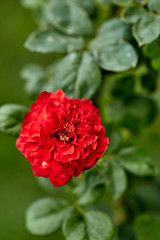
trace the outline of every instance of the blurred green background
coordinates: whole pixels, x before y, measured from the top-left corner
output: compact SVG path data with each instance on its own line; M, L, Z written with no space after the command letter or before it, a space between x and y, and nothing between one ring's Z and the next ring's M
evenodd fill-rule
M64 239L59 231L57 234L46 237L39 237L33 236L25 230L24 212L31 203L38 198L48 196L48 194L41 189L36 182L29 165L15 147L15 140L0 133L0 159L1 163L0 168L0 187L1 191L0 200L0 239L4 240L17 239L15 240L36 239ZM36 28L31 13L20 6L20 1L14 0L6 0L0 2L0 30L1 34L0 41L0 101L0 105L7 103L18 103L30 106L31 102L28 98L23 89L24 82L19 78L19 72L25 64L32 62L38 62L46 65L52 62L52 54L42 56L41 54L31 53L23 48L23 44L28 35ZM144 129L141 134L141 138L135 136L135 141L145 147L154 156L157 161L159 161L160 149L159 147L160 143L160 136L159 119L151 127Z

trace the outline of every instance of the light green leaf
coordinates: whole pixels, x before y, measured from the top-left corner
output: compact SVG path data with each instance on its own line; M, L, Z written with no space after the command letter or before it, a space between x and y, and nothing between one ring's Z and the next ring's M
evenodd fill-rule
M129 7L124 9L122 12L122 19L127 23L136 23L142 16L147 14L146 10L144 8L140 7L132 6L134 7Z
M29 95L34 96L38 95L41 91L43 86L45 83L45 73L43 67L38 64L29 64L24 67L21 72L21 77L26 81L25 88L26 91Z
M15 104L6 104L0 107L0 131L11 136L16 137L19 135L21 129L21 125L24 119L24 116L29 109L26 107L21 105Z
M60 228L65 216L69 210L68 206L68 202L66 200L58 198L46 198L35 201L30 207L29 207L26 213L26 226L29 232L36 235L46 235L51 233L57 230Z
M117 40L121 38L128 39L132 38L131 37L131 27L130 25L123 22L118 18L113 18L111 19L106 21L102 24L98 30L98 37L104 37L106 39L117 39Z
M119 6L123 6L121 7L125 6L129 6L133 5L134 1L133 3L133 0L113 0L113 3Z
M160 12L160 1L158 0L149 0L148 5L148 7L151 11Z
M93 187L95 188L87 188L86 190L79 199L78 202L79 205L83 206L95 203L102 195L104 190L104 186L102 185L98 185L98 186Z
M138 59L137 54L135 50L131 44L122 39L118 40L111 39L107 39L103 37L99 37L91 42L90 45L90 50L95 60L100 67L106 70L111 71L118 72L127 70L136 66Z
M107 181L106 179L106 184L109 190L113 195L115 199L117 199L123 194L126 189L127 185L127 180L125 172L122 167L118 164L117 164L115 160L111 159L112 160L106 160L105 163L106 173Z
M137 217L135 221L135 228L138 238L138 240L151 240L151 239L155 240L159 240L160 238L160 215L155 215L146 213Z
M78 203L81 205L93 204L95 202L102 196L104 188L104 184L106 181L106 177L104 172L103 169L100 169L100 170L95 167L85 172L83 181L82 181L80 185L77 186L74 190L74 191L78 197Z
M22 5L26 8L32 9L37 7L41 5L42 4L44 0L21 0Z
M92 58L88 52L83 52L85 53L72 53L69 55L65 57L55 66L53 66L51 80L54 87L54 90L61 89L69 96L73 98L90 98L94 95L98 88L100 84L101 80L101 72L100 70L94 62Z
M77 211L73 210L70 215L66 216L66 218L63 225L63 233L66 239L67 240L109 240L113 239L114 231L113 223L107 215L101 212L97 211L90 211L86 212L84 216L83 216L79 213Z
M43 53L57 52L58 53L66 53L82 49L84 43L82 38L80 37L74 37L68 36L55 30L56 29L49 29L45 30L38 30L32 33L26 41L25 43L25 47L30 50L33 51Z
M112 222L110 218L105 214L99 211L88 211L87 213L86 211L85 217L87 228L88 236L90 237L87 239L92 240L109 240L113 239L114 233L114 227Z
M44 12L45 16L49 23L54 25L57 29L67 34L69 34L74 35L72 34L81 35L88 35L92 33L92 23L84 9L82 8L75 2L71 0L53 0L55 1L49 0L44 6Z
M139 176L146 176L155 175L157 172L157 168L155 163L151 156L141 148L133 146L128 146L130 147L123 148L118 154L118 160L121 165L127 170L132 173Z
M146 15L145 15L137 21L133 27L133 34L139 45L140 46L147 44L153 41L158 38L158 37L160 33L160 18L156 16Z

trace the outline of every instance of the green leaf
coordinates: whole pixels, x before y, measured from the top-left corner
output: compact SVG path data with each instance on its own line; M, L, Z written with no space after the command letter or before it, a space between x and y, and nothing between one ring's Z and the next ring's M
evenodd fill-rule
M45 74L44 70L41 65L35 64L29 64L24 67L21 72L21 77L26 81L25 88L26 91L29 95L34 96L38 95L41 91L45 82Z
M53 66L52 72L51 81L54 87L54 90L61 89L69 96L73 98L91 98L95 93L100 85L101 79L101 72L94 62L92 58L88 52L83 52L85 53L72 53L69 55L65 57L55 66Z
M148 5L148 7L151 11L160 12L160 1L158 0L149 0Z
M144 46L143 46L142 50L144 55L149 58L151 59L159 56L160 54L160 39L158 39L153 42Z
M159 71L160 69L160 56L157 56L157 57L151 60L151 64L152 68L156 70L157 71Z
M118 130L114 124L113 125L111 124L107 124L105 128L106 128L107 135L109 138L109 147L107 151L111 153L112 153L116 152L119 148L121 144L122 140L122 136L119 127Z
M158 37L160 33L160 27L159 29L160 23L160 18L156 16L146 15L145 15L137 21L133 27L133 34L139 45L140 46L147 44L153 41L158 38Z
M36 235L46 235L51 233L59 229L60 228L65 216L69 210L68 206L68 202L66 200L58 198L46 198L35 201L30 207L29 207L26 213L26 226L29 232Z
M106 173L107 181L106 179L106 184L109 190L113 195L115 199L118 199L125 191L127 187L127 180L125 172L122 167L118 164L117 164L115 160L111 159L112 160L106 160L105 163Z
M122 122L123 126L136 130L136 129L140 129L144 126L146 126L152 123L154 120L157 114L157 107L156 103L150 98L145 96L134 95L136 96L132 96L130 100L129 99L125 106L125 117L124 117Z
M92 23L84 9L82 8L75 2L71 0L53 0L55 1L49 0L44 6L44 12L45 16L49 23L54 25L57 29L67 34L69 34L74 35L72 34L81 35L88 35L92 33Z
M136 66L137 64L138 59L137 54L133 46L124 40L120 39L121 40L107 39L103 38L105 37L99 37L91 42L90 45L90 50L95 60L100 67L106 70L111 71L118 72L127 70Z
M142 16L147 14L146 10L144 8L140 7L132 6L134 7L129 7L124 9L122 12L122 16L123 20L127 23L136 23Z
M94 0L75 0L77 3L79 5L87 11L89 15L93 15L96 10L96 6Z
M112 3L114 1L112 0L97 0L95 1L99 2L103 4L107 4L107 5Z
M141 76L141 82L143 86L146 90L150 92L154 92L156 90L157 84L157 78L154 76L150 74L145 74Z
M22 5L26 8L27 8L31 9L36 8L42 4L44 0L21 0Z
M25 47L30 50L33 51L43 53L57 52L58 53L66 53L82 49L84 43L82 38L80 37L76 37L68 36L55 30L56 29L49 29L45 30L38 30L32 33L28 38L25 43Z
M142 182L142 184L137 187L136 186L136 191L135 191L134 195L136 202L142 207L140 208L144 210L142 211L148 211L153 212L160 213L160 203L159 198L160 200L160 194L159 187L155 182L155 178L154 181Z
M128 39L132 38L131 37L131 27L130 25L123 22L118 18L113 18L111 19L106 21L102 24L98 30L98 37L104 37L106 39L117 39L117 40L121 38Z
M114 233L114 227L112 222L110 218L105 214L99 211L88 211L85 215L86 224L87 226L87 230L89 238L87 239L92 240L109 240L113 239Z
M26 107L22 105L14 104L6 104L0 107L0 131L4 133L14 137L18 137L19 134L21 129L21 125L24 119L24 116L29 109Z
M113 3L119 6L123 6L121 7L126 6L131 6L133 4L133 0L113 0Z
M77 186L74 190L74 191L78 197L78 204L83 205L93 204L95 202L102 196L104 188L104 184L106 181L106 177L104 172L103 169L99 169L95 167L85 172L83 181L82 181L80 185Z
M138 240L152 240L150 239L159 240L160 238L160 215L156 215L145 213L143 214L138 216L135 221L135 228L138 238Z
M157 168L155 163L151 156L143 149L138 147L132 146L128 146L130 147L126 147L119 151L118 156L118 160L123 167L130 172L138 176L146 176L155 175L157 172Z
M82 206L83 206L95 203L102 195L104 190L104 185L97 185L99 186L95 186L94 188L87 188L85 192L82 194L83 195L79 197L78 204Z
M62 230L66 240L109 240L113 239L114 232L114 228L112 222L109 217L105 214L101 212L97 211L90 211L86 212L84 216L83 216L79 213L77 211L73 210L70 215L66 216L66 218L64 222Z
M128 74L128 75L121 77L120 77L116 80L115 81L111 90L112 96L114 96L116 98L124 98L124 99L128 97L132 94L133 94L134 90L134 84L135 86L134 81L135 83L134 75Z

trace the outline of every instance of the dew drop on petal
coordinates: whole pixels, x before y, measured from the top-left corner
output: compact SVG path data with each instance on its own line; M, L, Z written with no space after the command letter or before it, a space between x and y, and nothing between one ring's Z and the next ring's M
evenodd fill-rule
M42 167L45 168L49 167L49 164L47 162L43 161L42 163Z

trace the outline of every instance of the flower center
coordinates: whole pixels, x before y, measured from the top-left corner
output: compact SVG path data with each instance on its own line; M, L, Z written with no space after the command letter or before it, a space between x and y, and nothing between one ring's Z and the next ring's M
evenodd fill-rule
M59 139L62 140L69 141L69 138L71 131L69 128L71 127L71 124L67 122L63 129L59 134Z

